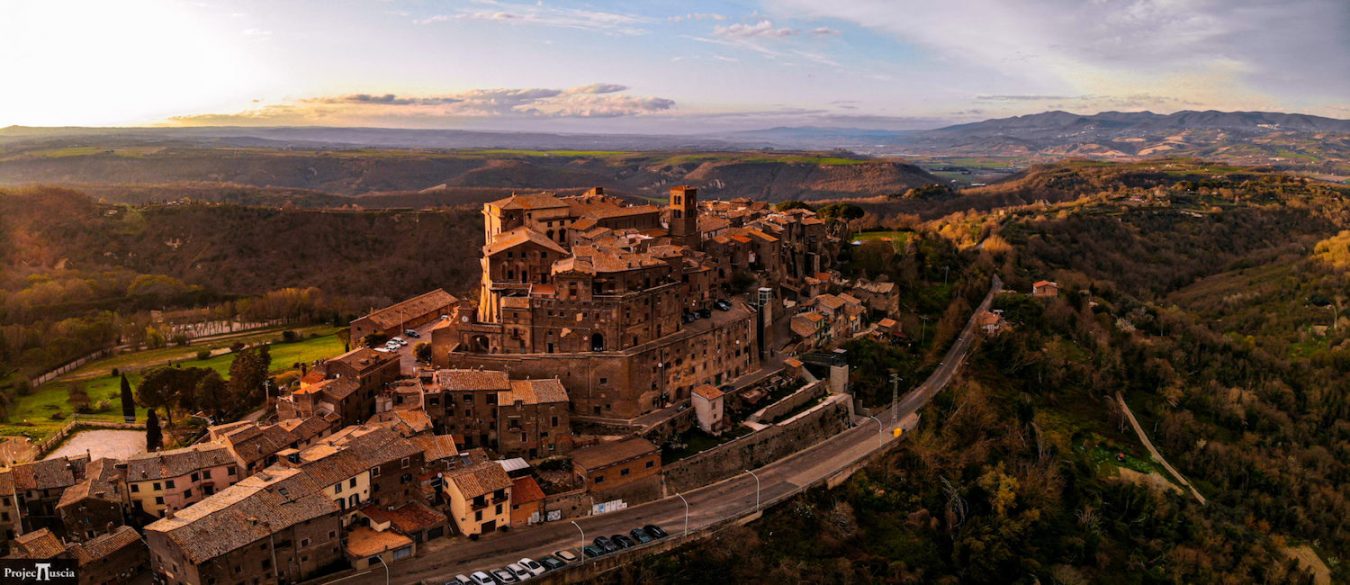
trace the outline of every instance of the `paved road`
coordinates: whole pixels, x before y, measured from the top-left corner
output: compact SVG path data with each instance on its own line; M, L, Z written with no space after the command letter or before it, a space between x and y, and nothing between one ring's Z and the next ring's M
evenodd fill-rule
M443 582L457 574L497 568L525 557L537 558L563 548L577 549L582 541L581 534L571 522L556 522L545 525L489 535L479 540L440 539L423 547L426 555L392 564L389 583ZM755 512L757 492L755 478L748 473L682 494L688 503L687 521L685 503L678 497L666 498L620 511L576 520L588 540L603 535L626 534L629 529L650 523L659 524L674 536L683 533L686 525L692 531ZM888 431L896 425L889 411L841 433L755 471L760 483L760 507L766 507L791 497L823 481L897 440ZM901 399L895 413L901 420L918 410L949 384L966 357L977 335L974 315L931 376ZM382 584L386 577L383 567L341 579L344 585L358 583ZM990 292L975 312L986 310L1002 284L996 277Z

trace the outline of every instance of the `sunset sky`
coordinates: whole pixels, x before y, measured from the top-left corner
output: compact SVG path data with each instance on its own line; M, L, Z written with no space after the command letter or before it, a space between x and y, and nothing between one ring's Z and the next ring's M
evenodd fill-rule
M1350 119L1350 3L1343 0L913 0L822 0L583 2L452 1L448 0L208 1L128 0L111 1L3 0L0 14L0 125L310 125L616 132L685 132L807 125L901 129L1059 109L1083 113L1111 110L1287 110Z

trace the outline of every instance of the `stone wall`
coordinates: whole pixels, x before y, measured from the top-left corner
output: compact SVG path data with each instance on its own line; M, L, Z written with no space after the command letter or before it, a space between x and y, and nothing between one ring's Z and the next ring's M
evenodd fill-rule
M667 466L663 470L666 495L689 490L740 474L745 470L760 467L845 430L850 427L848 405L842 400L829 400L782 423L773 425Z
M829 393L829 385L822 381L816 381L808 384L780 400L763 408L752 415L749 420L762 423L771 423L785 417L797 409L808 403Z

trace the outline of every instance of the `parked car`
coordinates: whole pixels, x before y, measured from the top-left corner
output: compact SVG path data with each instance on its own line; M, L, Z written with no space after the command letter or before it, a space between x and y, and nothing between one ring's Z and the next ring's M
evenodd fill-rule
M487 573L482 571L477 571L471 574L471 577L473 585L497 585L495 580Z
M420 338L420 333L413 329L408 329L403 332L406 336L414 338Z
M658 526L653 524L650 524L643 527L643 529L653 536L658 539L665 538L668 536L668 533Z
M508 564L505 568L520 581L524 581L533 577L533 573L529 569L518 563Z
M724 311L729 311L732 307L731 302L725 299L719 299L714 302L714 306L719 310Z
M685 323L691 323L697 320L698 318L697 314L693 312L685 312L683 315L683 319Z
M629 531L630 532L631 537L640 544L645 544L654 541L656 537L654 537L641 528L636 528Z
M496 583L505 584L519 583L520 579L506 568L503 568L492 571L492 576L496 579Z
M383 353L390 353L394 351L391 348L387 347L377 347L379 348L375 348L375 351Z
M632 539L627 536L620 534L611 536L611 540L620 548L629 548L637 545L637 543Z
M701 318L710 318L712 313L710 309L702 309L698 310L698 316Z
M594 544L602 549L606 553L611 553L619 550L619 547L607 537L602 536L594 539Z
M539 559L539 564L547 571L551 571L563 568L567 565L567 563L553 556L546 556Z
M449 581L445 582L444 585L474 585L474 581L472 581L469 577L462 574L459 574Z
M579 559L577 555L569 550L564 549L555 552L553 556L567 563L573 563L578 561Z
M539 563L529 558L522 558L516 563L528 570L532 576L537 576L544 573L546 569Z
M605 554L606 552L603 548L595 545L585 545L582 550L586 558L594 558Z
M409 343L401 337L395 337L390 340L394 342L401 346L405 346Z

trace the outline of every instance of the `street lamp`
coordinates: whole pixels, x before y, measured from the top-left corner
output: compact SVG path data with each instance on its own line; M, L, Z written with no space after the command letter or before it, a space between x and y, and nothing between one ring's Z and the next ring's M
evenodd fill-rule
M875 416L869 416L867 417L876 422L877 422L879 428L878 431L878 442L880 448L884 443L884 426L880 420L880 419Z
M746 469L746 472L750 474L755 480L756 484L756 492L755 509L757 513L760 509L760 496L761 484L760 480L757 475L751 470Z
M682 494L677 493L677 497L679 497L684 504L685 509L684 522L684 536L687 537L689 528L689 505L687 501Z
M383 559L381 555L376 555L376 559L383 565L386 575L386 585L389 585L390 579L390 575L389 568L387 564Z
M586 558L585 551L586 541L584 531L576 521L571 521L571 524L577 528L580 533L581 537L581 545L578 550L582 558L581 563L584 564Z

